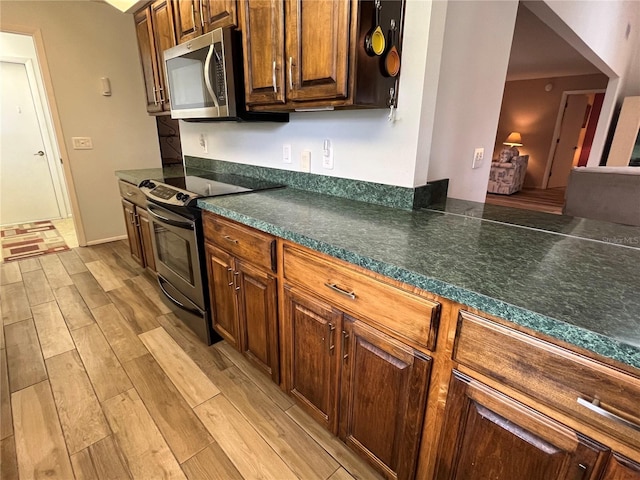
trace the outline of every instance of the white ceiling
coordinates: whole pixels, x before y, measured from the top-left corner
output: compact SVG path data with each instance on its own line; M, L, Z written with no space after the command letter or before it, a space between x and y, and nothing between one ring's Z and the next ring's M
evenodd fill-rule
M596 67L587 60L528 9L521 4L518 10L506 81L540 78L549 78L565 76L601 73Z

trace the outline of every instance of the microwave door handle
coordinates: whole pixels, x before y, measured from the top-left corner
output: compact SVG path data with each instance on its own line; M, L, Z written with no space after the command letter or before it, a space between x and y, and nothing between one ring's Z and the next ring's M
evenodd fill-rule
M214 51L214 46L215 45L211 44L205 61L204 70L204 77L206 86L214 102L219 117L220 113L220 109L216 94L215 93L212 86L210 76L210 69L211 61Z

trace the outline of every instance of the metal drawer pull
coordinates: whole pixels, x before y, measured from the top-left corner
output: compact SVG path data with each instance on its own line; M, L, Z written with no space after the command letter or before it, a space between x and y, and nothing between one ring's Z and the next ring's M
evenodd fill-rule
M329 350L330 354L332 354L335 348L335 332L336 326L331 323L328 324L329 330Z
M272 67L272 77L273 89L274 93L277 93L276 74L276 62L274 59Z
M238 240L237 240L233 238L228 235L224 235L224 239L230 242L237 244L239 243Z
M293 59L290 55L289 60L289 82L290 90L293 90L293 82L292 71L293 63Z
M334 283L330 283L326 282L324 284L326 287L331 289L337 292L354 300L356 299L356 295L355 292L351 291L351 292L344 290L339 287Z
M343 353L343 362L346 362L348 358L348 344L349 334L344 330L342 330L342 335L343 339L342 341L344 355Z
M637 431L640 431L640 425L636 424L605 409L601 407L599 399L595 399L591 402L578 396L577 400L578 404L585 407L594 412L609 419L616 421L624 425Z

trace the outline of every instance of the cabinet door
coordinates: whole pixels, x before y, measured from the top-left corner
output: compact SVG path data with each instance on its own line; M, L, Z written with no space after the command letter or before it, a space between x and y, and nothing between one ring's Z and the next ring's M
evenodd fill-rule
M157 98L163 110L169 110L169 104L168 91L165 86L165 71L163 53L166 50L176 45L176 40L174 26L172 5L169 0L158 0L150 6L156 54L157 54L158 76L157 82L158 86Z
M640 464L622 456L614 453L608 463L601 480L640 480Z
M215 29L230 26L238 26L237 15L236 0L200 0L200 11L202 12L203 28L204 32L209 32Z
M445 421L438 456L436 479L476 479L513 480L595 479L599 477L599 457L605 455L605 448L541 414L454 370L448 394Z
M413 479L424 415L431 362L431 358L344 314L342 337L342 370L340 416L340 437L352 448L366 458L388 478Z
M297 290L286 287L285 292L287 334L291 356L288 368L290 394L296 399L302 408L332 433L337 433L337 386L339 378L338 371L340 366L338 360L337 333L341 331L341 314L326 304Z
M240 346L241 352L255 363L261 370L270 375L274 382L279 383L279 360L277 314L277 298L276 279L247 263L236 259L237 286L241 289L238 292L238 307L240 330Z
M207 265L209 281L210 297L212 308L212 323L213 327L229 344L238 350L238 339L239 329L238 325L234 276L233 259L229 254L215 247L210 244L206 244Z
M241 17L244 58L244 74L246 101L247 105L274 104L284 104L285 100L284 26L284 9L283 0L241 0L242 13Z
M137 225L135 206L134 204L124 199L121 199L127 233L128 240L130 248L130 252L133 259L142 266L144 266L144 260L142 255L141 242Z
M134 15L139 51L143 72L146 96L147 107L147 111L151 113L162 111L162 105L158 100L158 66L152 27L151 12L149 8L145 8Z
M287 90L287 101L302 101L345 98L347 94L348 63L349 53L349 34L350 0L316 0L312 1L288 0L286 14L286 56L288 81Z
M141 207L136 207L136 213L138 220L139 232L142 250L145 266L155 272L156 271L154 255L153 254L151 227L147 211Z
M180 44L192 39L202 34L202 28L199 9L200 5L198 0L172 0L173 6L174 21L176 38L177 43Z

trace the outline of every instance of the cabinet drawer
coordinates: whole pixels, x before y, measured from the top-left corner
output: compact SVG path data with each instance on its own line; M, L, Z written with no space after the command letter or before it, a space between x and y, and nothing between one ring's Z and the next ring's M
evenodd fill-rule
M146 197L140 190L137 186L126 182L120 179L118 182L120 192L122 197L138 206L146 209Z
M203 212L203 222L205 239L219 246L234 255L249 261L253 264L275 272L276 271L275 252L275 238L270 235L223 219L213 214L207 212Z
M455 361L520 391L547 405L563 412L610 435L636 448L640 448L640 380L590 359L560 347L463 311L460 314L453 356Z
M356 271L285 244L284 253L284 278L291 282L303 286L325 298L334 305L368 319L418 344L432 350L435 345L436 334L439 315L439 303L432 302Z

